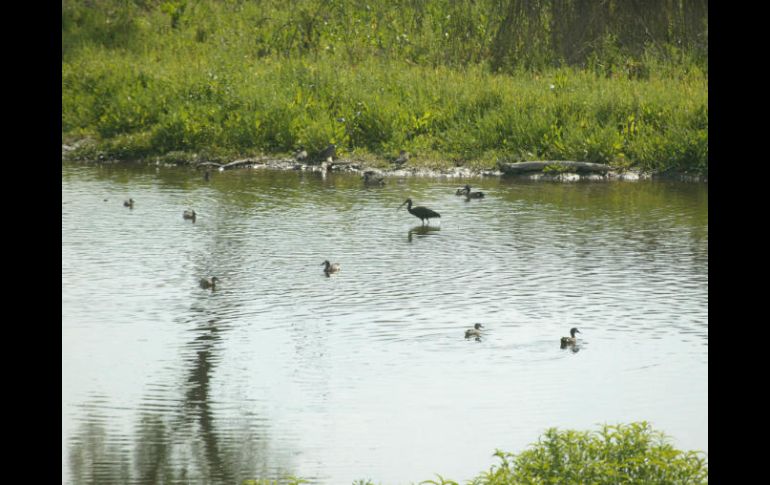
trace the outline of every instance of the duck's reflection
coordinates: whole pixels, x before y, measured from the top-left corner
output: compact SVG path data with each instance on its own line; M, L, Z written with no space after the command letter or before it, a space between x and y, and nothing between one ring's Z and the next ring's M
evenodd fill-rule
M579 345L575 344L571 345L567 345L562 343L560 347L562 349L569 349L571 352L575 353L579 352L581 348Z

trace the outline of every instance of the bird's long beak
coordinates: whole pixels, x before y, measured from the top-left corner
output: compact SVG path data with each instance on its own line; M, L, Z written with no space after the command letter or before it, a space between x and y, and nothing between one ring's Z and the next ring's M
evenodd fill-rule
M407 202L406 201L400 205L397 209L397 210L404 206L404 204L405 206Z

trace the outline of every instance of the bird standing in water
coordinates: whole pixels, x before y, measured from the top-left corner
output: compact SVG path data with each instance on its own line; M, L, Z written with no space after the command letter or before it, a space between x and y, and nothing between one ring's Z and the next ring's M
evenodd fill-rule
M575 333L582 333L576 328L572 328L570 331L570 337L561 337L561 349L571 346L575 346L577 342L575 335Z
M441 218L440 214L432 210L425 207L419 206L412 208L412 201L409 197L405 202L400 205L398 209L399 209L405 205L407 205L407 211L416 217L420 218L424 225L426 218L429 223L431 218Z
M331 263L327 260L325 260L321 265L325 266L324 271L327 277L331 274L336 273L340 271L340 267L339 263Z

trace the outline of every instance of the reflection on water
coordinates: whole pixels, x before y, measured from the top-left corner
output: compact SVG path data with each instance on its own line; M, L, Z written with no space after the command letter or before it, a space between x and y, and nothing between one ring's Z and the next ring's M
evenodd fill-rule
M418 237L422 237L427 236L433 233L440 231L440 227L434 226L423 225L421 226L416 226L410 229L408 233L407 240L412 243L413 234Z
M656 182L551 184L484 178L471 183L486 196L471 203L455 195L456 180L388 179L386 186L368 190L358 176L264 171L212 172L207 181L199 172L155 167L64 165L62 189L62 359L63 481L69 483L237 483L249 479L300 476L318 484L349 483L362 478L393 484L417 482L437 474L465 481L492 465L495 448L519 452L550 426L589 429L598 423L646 420L672 436L681 448L708 450L708 231L707 190L704 186ZM441 224L415 225L413 216L397 209L408 196L441 213ZM581 330L578 346L561 350L559 340L575 325ZM326 279L319 261L340 262L343 270ZM463 338L476 321L485 324L481 340ZM200 288L199 279L217 275L216 291ZM195 225L179 216L187 208L196 210ZM132 211L122 206L129 197L136 201Z

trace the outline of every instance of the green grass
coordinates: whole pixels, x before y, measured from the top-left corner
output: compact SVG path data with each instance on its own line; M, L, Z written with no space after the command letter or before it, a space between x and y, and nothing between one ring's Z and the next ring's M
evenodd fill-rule
M312 7L320 2L299 2L295 11L277 2L250 3L228 2L99 2L96 8L83 8L80 2L65 2L63 9L62 141L90 139L72 154L81 158L151 159L175 151L187 158L226 159L260 154L283 155L303 145L311 153L336 142L339 156L386 160L405 148L413 155L409 165L493 168L498 160L573 160L605 163L648 170L708 171L708 96L706 64L645 57L645 76L633 76L618 59L610 64L595 59L582 68L550 66L495 72L484 59L482 43L473 54L461 43L446 46L455 55L443 62L430 43L430 31L422 31L420 41L403 41L400 48L392 27L375 29L359 14L347 30L328 19L327 27L289 28L304 20L320 21ZM332 3L342 9L352 2ZM379 22L396 20L383 14ZM309 47L302 49L302 35ZM481 12L465 12L471 18Z

